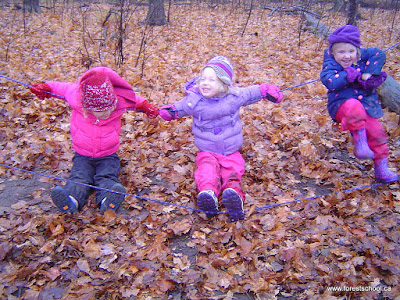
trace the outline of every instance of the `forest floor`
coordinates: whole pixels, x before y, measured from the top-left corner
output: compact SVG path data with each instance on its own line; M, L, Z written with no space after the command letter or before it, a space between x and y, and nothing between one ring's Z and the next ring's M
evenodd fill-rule
M42 208L50 214L57 214L57 208L50 203L50 191L55 185L42 181L43 177L39 174L28 177L22 179L17 176L10 177L2 175L0 177L0 215L8 213L16 213L20 207L44 206ZM198 251L194 248L188 246L191 240L191 236L186 234L179 236L175 236L172 240L170 248L175 253L187 256L192 265L195 265L196 257ZM68 286L60 286L56 289L51 289L42 294L38 299L59 299ZM255 294L251 293L233 293L231 300L252 300L259 299ZM177 300L186 299L182 290L176 289L169 293L168 299ZM275 299L282 300L291 300L297 299L297 296L293 296L289 294L284 294L278 293ZM328 188L321 188L320 186L311 184L311 188L315 189L320 194L325 194L332 191ZM122 206L118 209L118 214L129 218L129 211ZM13 294L17 298L23 297L24 292L24 288L17 288ZM39 192L42 196L40 200L34 199L34 194ZM89 201L89 207L84 209L96 209ZM296 188L300 190L305 186L300 185ZM43 204L43 197L48 201Z
M351 137L332 121L326 110L326 88L319 82L298 86L319 77L327 38L300 29L304 21L300 14L258 9L252 11L230 4L211 7L199 0L196 5L171 5L169 25L153 28L142 26L148 8L140 6L127 11L122 57L118 48L120 23L114 7L107 4L84 5L65 2L40 14L25 14L9 6L0 11L0 73L23 83L33 83L51 80L73 82L91 66L109 66L135 87L138 95L159 106L177 101L184 96L182 86L201 71L203 65L215 55L226 55L235 67L235 86L243 87L268 82L286 90L280 104L262 101L241 109L244 140L241 152L246 162L243 186L246 196L244 221L230 223L222 205L220 214L210 219L196 209L196 188L193 177L197 150L193 143L190 117L164 123L160 118L150 120L140 112L128 111L122 117L119 155L121 159L120 179L129 194L118 214L110 210L101 216L91 196L85 209L73 215L60 214L51 202L49 191L56 185L63 185L68 177L74 152L69 131L70 106L60 99L39 100L22 84L0 79L0 163L9 167L0 167L0 299L66 299L200 299L396 299L400 294L400 198L399 183L375 185L373 162L354 158ZM399 16L390 10L362 9L363 19L359 21L363 45L386 49L400 39ZM399 116L385 108L382 120L388 135L390 167L400 170ZM345 16L318 1L312 9L324 14L323 21L331 30L346 23ZM400 80L400 48L396 47L386 52L385 72Z

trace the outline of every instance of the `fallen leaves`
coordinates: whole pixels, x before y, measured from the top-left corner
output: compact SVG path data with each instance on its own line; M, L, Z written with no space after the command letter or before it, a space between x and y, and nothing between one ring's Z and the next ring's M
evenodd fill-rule
M124 114L121 131L121 180L129 192L145 198L127 197L121 215L109 210L101 217L92 198L84 211L72 216L61 215L44 203L51 203L48 192L38 189L32 194L33 202L20 201L12 206L12 211L0 214L0 296L6 298L21 296L25 299L117 299L121 298L162 299L175 295L188 299L234 298L234 293L248 293L260 298L274 299L278 297L340 299L350 293L327 291L327 287L342 285L361 286L390 286L391 290L379 295L393 300L400 292L398 286L400 260L399 199L398 184L333 195L311 201L258 210L264 206L343 190L373 183L372 163L356 161L351 152L351 140L331 120L326 111L326 90L318 81L305 86L285 91L283 102L277 105L264 101L242 109L245 139L242 152L247 164L243 184L246 195L246 219L236 224L227 223L226 213L211 219L187 209L146 201L145 197L194 208L197 191L193 178L197 150L193 144L190 118L168 122L149 120L140 113L130 111ZM91 38L84 37L89 57L97 64L112 67L137 89L137 93L159 106L177 101L183 96L182 87L187 80L198 74L205 62L219 53L230 58L236 69L235 85L244 86L268 82L283 88L318 78L326 42L304 32L297 44L299 16L277 15L268 16L261 10L254 11L244 36L239 35L246 20L246 14L219 8L212 11L199 3L196 10L173 6L169 26L153 29L142 76L140 67L134 67L143 29L136 21L145 18L145 9L137 8L127 30L126 65L115 67L112 39L100 48L98 26L105 14L101 5L90 15L73 7L62 16L51 12L40 15L29 15L29 27L15 26L16 18L22 22L23 14L5 9L0 12L4 35L3 48L9 45L8 61L0 60L1 72L27 83L51 80L74 81L85 69L81 64L82 35L89 34ZM0 80L0 162L18 167L67 178L73 154L69 132L69 107L61 99L38 100L20 85ZM385 110L383 121L389 132L392 164L398 165L398 116ZM378 34L367 32L362 41L385 49L390 41L385 32ZM397 52L393 50L388 57L386 68L392 76L398 77ZM360 20L361 28L369 29L371 24L380 24L383 13L368 13L368 20ZM377 293L354 293L349 296L376 299ZM332 26L344 23L344 17L331 18ZM86 19L86 30L82 28L82 12ZM0 175L11 175L8 170L1 168Z

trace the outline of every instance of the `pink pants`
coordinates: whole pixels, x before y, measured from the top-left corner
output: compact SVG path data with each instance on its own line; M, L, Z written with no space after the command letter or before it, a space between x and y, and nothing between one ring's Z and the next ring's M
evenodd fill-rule
M342 104L338 110L335 117L336 121L340 123L343 131L348 130L351 132L359 130L364 128L366 129L368 144L370 148L375 154L375 160L384 158L388 156L387 137L386 133L383 127L377 119L369 116L364 107L359 100L353 99L351 98Z
M213 190L218 197L221 192L228 188L232 188L242 197L243 201L246 200L241 185L241 179L245 169L245 162L240 153L236 152L226 156L211 152L206 152L200 151L197 155L196 162L197 168L194 174L196 184L198 191Z

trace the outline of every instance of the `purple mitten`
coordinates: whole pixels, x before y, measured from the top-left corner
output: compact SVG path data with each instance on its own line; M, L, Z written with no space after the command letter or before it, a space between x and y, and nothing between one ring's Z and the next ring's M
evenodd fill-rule
M347 75L347 80L349 83L353 83L354 82L359 78L361 79L361 72L356 69L355 68L350 66L344 69L346 71Z
M361 79L358 80L359 83L363 89L370 89L375 88L379 86L386 80L387 76L388 75L384 72L380 72L382 73L378 76L372 76L367 80L365 81Z
M177 119L178 115L175 107L176 106L168 104L170 105L165 105L160 108L159 114L164 120L169 121Z
M260 90L262 98L265 98L272 102L276 103L280 103L282 100L283 96L281 90L277 87L276 86L265 83L260 85Z

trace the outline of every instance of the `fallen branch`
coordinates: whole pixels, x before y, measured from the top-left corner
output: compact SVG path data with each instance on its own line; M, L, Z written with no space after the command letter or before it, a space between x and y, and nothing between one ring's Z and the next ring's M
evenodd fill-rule
M271 10L270 16L276 11L285 13L298 14L302 13L305 14L305 13L316 17L317 18L322 18L320 14L316 13L313 12L305 8L297 6L292 7L288 8L280 7L262 6L262 9L269 10Z
M331 33L330 31L325 25L308 13L304 13L304 18L306 19L306 23L305 24L302 28L303 30L307 30L321 37L328 37Z
M378 97L380 100L383 107L388 107L390 111L394 112L398 115L400 116L400 83L395 80L392 76L388 75L387 78L383 84L377 88Z

